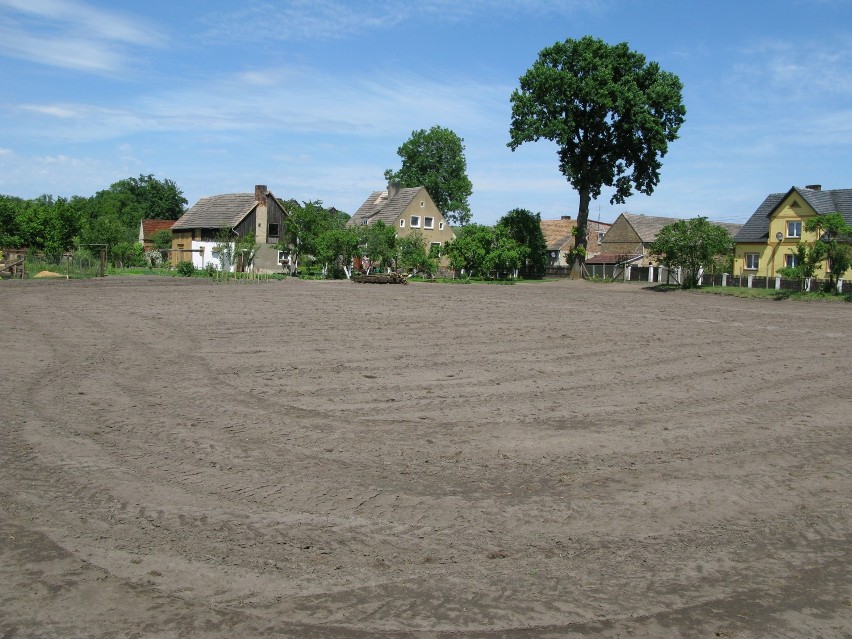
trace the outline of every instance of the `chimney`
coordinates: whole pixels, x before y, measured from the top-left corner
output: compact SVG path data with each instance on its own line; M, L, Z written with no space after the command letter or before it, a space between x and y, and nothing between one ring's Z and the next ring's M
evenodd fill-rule
M819 184L813 184L811 185L806 185L805 189L816 191L821 191L821 185Z
M393 181L388 183L388 201L392 200L399 193L401 189L400 182Z
M255 200L258 202L264 202L268 193L267 185L255 185Z

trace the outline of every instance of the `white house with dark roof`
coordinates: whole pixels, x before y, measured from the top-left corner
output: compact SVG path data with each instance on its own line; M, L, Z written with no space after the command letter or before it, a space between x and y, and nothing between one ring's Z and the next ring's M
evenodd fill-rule
M394 228L399 238L414 232L421 232L428 246L435 245L442 246L454 238L455 234L443 214L435 204L425 187L403 188L391 183L386 190L372 192L347 223L350 226L364 226L374 224L379 221Z
M214 250L222 233L225 229L234 236L243 237L253 232L260 247L254 261L255 269L264 272L281 271L281 254L276 247L281 235L286 210L265 185L256 185L253 193L233 193L202 198L172 225L172 265L184 260L191 260L197 268L203 268L210 264L221 267L218 257Z
M847 224L852 225L852 189L823 190L820 185L815 184L804 187L792 187L789 191L769 194L735 236L734 275L753 275L763 277L775 277L778 269L787 266L796 266L796 247L799 242L812 243L817 239L816 234L805 231L805 222L812 217L836 212L841 214ZM815 276L827 279L827 265L825 261ZM852 268L845 273L843 280L852 279Z

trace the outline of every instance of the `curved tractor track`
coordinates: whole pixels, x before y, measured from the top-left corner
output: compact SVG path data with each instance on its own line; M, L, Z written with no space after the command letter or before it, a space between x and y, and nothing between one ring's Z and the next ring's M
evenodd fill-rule
M517 286L360 287L342 281L219 285L187 280L122 279L84 282L5 282L0 289L0 307L5 318L0 465L0 630L2 636L87 637L143 636L514 637L848 636L852 630L849 574L852 315L845 304L776 303L570 282Z

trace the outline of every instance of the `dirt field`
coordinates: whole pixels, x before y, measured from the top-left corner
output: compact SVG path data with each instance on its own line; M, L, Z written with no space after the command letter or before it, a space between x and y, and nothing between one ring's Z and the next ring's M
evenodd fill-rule
M847 304L750 301L691 293L661 293L635 286L563 282L511 286L391 285L290 281L262 284L209 284L200 280L115 278L99 281L0 282L3 325L0 449L0 637L590 637L849 637L852 632L852 583L849 572L852 482L852 308Z

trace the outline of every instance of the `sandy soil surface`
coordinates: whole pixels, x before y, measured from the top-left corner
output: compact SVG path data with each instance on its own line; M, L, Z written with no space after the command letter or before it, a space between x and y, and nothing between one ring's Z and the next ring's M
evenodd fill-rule
M3 321L0 450L0 635L6 637L673 637L849 637L852 632L852 584L849 572L852 482L852 308L847 304L751 301L692 293L662 293L634 286L563 282L511 286L391 285L290 281L260 284L210 284L199 280L118 278L99 281L2 282L0 294Z

